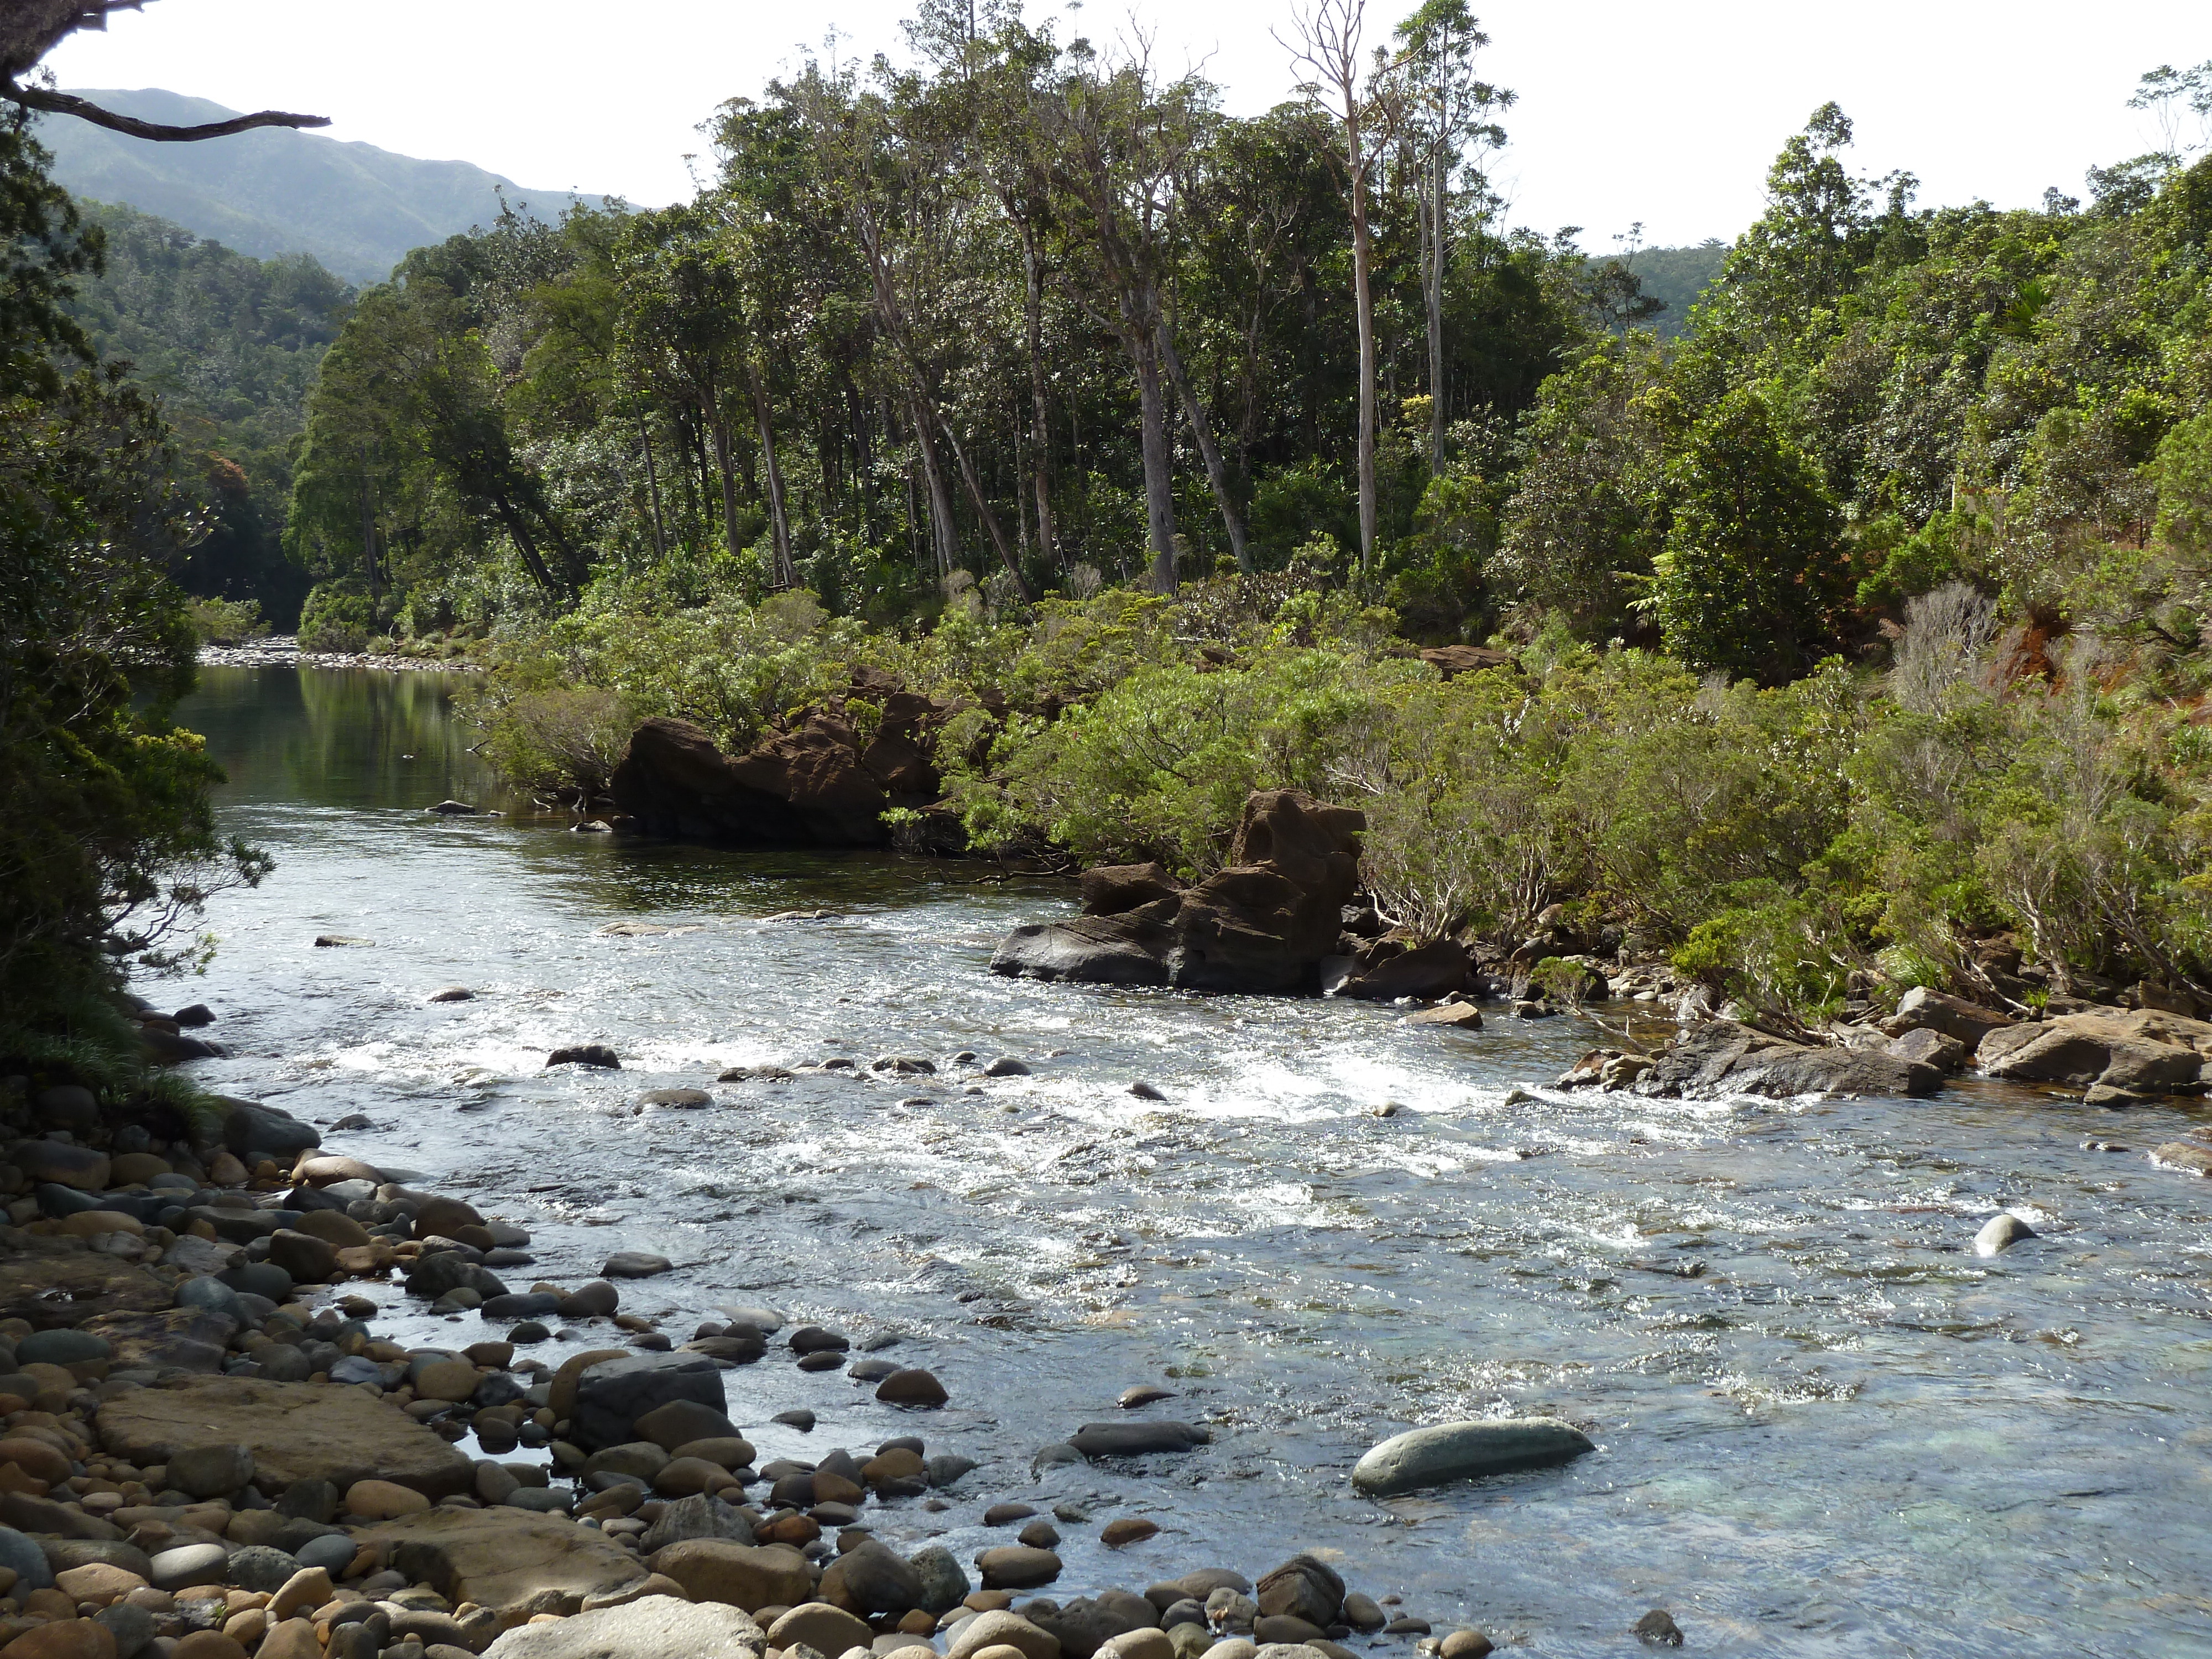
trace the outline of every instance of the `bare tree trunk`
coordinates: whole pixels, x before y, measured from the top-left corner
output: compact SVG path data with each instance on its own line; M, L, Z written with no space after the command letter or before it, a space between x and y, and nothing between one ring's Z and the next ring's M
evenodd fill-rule
M952 453L971 503L1022 599L1028 603L1035 599L1018 560L984 493L974 465L948 420L927 392L921 394L936 416L940 431Z
M638 417L652 511L657 554L665 562L667 553L667 544L662 505L648 424L641 410Z
M749 362L747 366L761 443L770 514L776 580L787 589L797 585L782 476L776 455L771 413L765 387L757 362Z
M1176 550L1170 450L1156 329L1133 323L1127 337L1139 381L1140 412L1140 446L1145 478L1148 536L1152 557L1152 570L1153 588L1161 594L1174 594L1177 586Z
M957 567L959 547L949 493L934 449L928 422L922 413L919 395L909 393L909 406L918 451L923 465L930 498L937 574L940 580Z
M1158 342L1163 360L1179 393L1203 457L1238 571L1249 575L1252 568L1246 544L1245 527L1235 504L1224 465L1202 405L1195 394L1173 342L1172 327L1164 316L1158 331Z
M1426 289L1427 338L1430 372L1431 471L1439 475L1444 471L1447 418L1443 302L1446 266L1446 198L1447 172L1444 143L1440 135L1432 149L1429 196L1430 242ZM1440 123L1448 119L1448 108L1439 116Z
M733 557L741 556L744 550L737 542L736 488L731 439L727 425L717 410L710 416L709 426L716 465L719 471L726 546Z
M1025 216L1021 222L1024 257L1026 326L1032 408L1031 467L1039 550L1046 559L1057 560L1057 550L1050 496L1048 415L1042 342L1042 263L1033 228Z
M1359 354L1359 420L1357 456L1361 570L1365 573L1372 562L1376 536L1377 496L1375 460L1376 430L1376 369L1375 327L1370 278L1371 252L1362 140L1358 122L1347 122L1347 149L1350 166L1355 294Z
M366 446L362 450L362 526L364 572L371 595L375 595L380 585L379 569L376 557L374 496Z

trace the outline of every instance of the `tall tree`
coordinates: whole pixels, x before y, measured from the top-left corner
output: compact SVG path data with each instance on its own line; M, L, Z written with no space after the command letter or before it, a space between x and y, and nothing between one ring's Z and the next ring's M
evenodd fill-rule
M1295 63L1312 77L1304 86L1308 98L1338 125L1351 216L1353 283L1359 355L1357 465L1361 568L1369 568L1375 556L1377 522L1376 463L1377 362L1372 280L1373 251L1369 197L1370 175L1400 118L1394 64L1380 54L1371 70L1362 57L1365 0L1316 0L1311 9L1295 15L1296 40L1291 46Z
M1051 181L1066 203L1064 281L1068 297L1119 340L1133 368L1139 395L1139 434L1153 586L1163 593L1176 590L1177 548L1167 397L1177 380L1166 296L1175 258L1180 186L1188 159L1201 138L1214 95L1212 87L1194 75L1161 86L1142 53L1126 62L1108 64L1086 50L1073 51L1054 95L1040 108L1041 137ZM1218 494L1224 487L1217 456L1208 464ZM1102 312L1094 301L1100 295L1110 298L1111 312Z
M1505 142L1504 130L1491 116L1511 106L1515 94L1480 80L1474 72L1475 53L1489 42L1464 0L1428 0L1397 28L1407 78L1407 123L1421 173L1424 294L1429 382L1431 470L1443 472L1449 408L1444 332L1445 290L1452 243L1452 200L1456 175L1468 145L1497 146Z

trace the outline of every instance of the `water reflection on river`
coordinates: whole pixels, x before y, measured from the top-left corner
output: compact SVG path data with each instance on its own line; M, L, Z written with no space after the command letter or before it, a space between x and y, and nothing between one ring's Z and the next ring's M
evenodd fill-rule
M1549 1655L1620 1653L1645 1607L1667 1605L1703 1653L2190 1654L2212 1652L2212 1188L2145 1161L2197 1108L2109 1113L1989 1086L1909 1101L1698 1104L1553 1096L1543 1086L1594 1037L1580 1021L1416 1031L1386 1008L1009 984L983 969L1006 926L1073 908L1069 888L878 855L733 854L571 835L560 814L440 820L422 809L447 796L494 800L440 677L279 669L212 669L185 714L231 773L223 818L280 860L264 887L216 902L222 955L203 985L233 1057L204 1065L210 1081L325 1122L359 1111L375 1126L331 1143L426 1172L537 1233L541 1274L572 1283L622 1246L660 1251L679 1271L625 1289L625 1306L689 1323L741 1302L901 1339L891 1355L937 1370L954 1402L916 1425L838 1374L798 1374L786 1358L730 1374L732 1414L771 1457L915 1432L983 1462L945 1514L895 1505L877 1524L902 1547L937 1534L964 1559L990 1498L1096 1494L1093 1525L1064 1525L1062 1596L1222 1563L1260 1571L1298 1547L1320 1547L1356 1587ZM1366 1444L1410 1424L1503 1412L1565 1415L1601 1446L1573 1467L1372 1505L1349 1495L1346 1473ZM1028 1458L1146 1380L1178 1392L1160 1411L1211 1422L1212 1447L1135 1469L1058 1469L1033 1488ZM714 1085L723 1066L836 1055L930 1057L934 1078ZM1980 1219L2005 1205L2030 1214L2042 1237L1987 1263L1966 1249ZM541 1071L550 1046L611 1042L623 1072ZM712 1087L712 1109L634 1111L640 1091L683 1083ZM1148 1513L1163 1532L1118 1554L1096 1544L1098 1523ZM960 1050L1024 1059L1032 1074L985 1081L951 1061ZM811 1437L767 1423L798 1404L822 1414ZM472 1341L476 1318L408 1328ZM763 923L795 907L836 912L823 923ZM365 936L372 948L315 949L318 933ZM478 999L430 1006L428 991L458 981ZM671 930L628 938L600 931L624 921ZM2086 1132L2134 1150L2085 1152Z

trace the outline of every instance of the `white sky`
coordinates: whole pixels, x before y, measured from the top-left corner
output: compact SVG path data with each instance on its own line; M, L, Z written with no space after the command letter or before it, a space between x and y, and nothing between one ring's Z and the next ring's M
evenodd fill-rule
M1765 168L1784 138L1830 98L1854 118L1863 171L1909 167L1924 179L1923 203L2033 204L2049 184L2079 196L2084 169L2154 147L2156 128L2124 106L2142 70L2212 59L2212 6L2203 0L2108 0L2098 7L2040 0L1874 0L1815 7L1796 0L1711 0L1689 7L1619 0L1474 0L1492 44L1483 72L1521 95L1507 122L1513 145L1494 171L1520 222L1546 231L1578 223L1595 252L1639 219L1650 246L1729 238L1758 212ZM750 93L835 27L848 52L902 52L903 0L649 0L633 8L575 0L162 0L66 46L50 60L62 86L171 88L243 109L273 106L331 115L331 135L420 157L466 159L535 189L580 188L655 206L690 192L684 155L705 149L696 127L723 98ZM1291 0L1094 0L1079 19L1102 46L1136 22L1156 35L1156 61L1173 70L1201 62L1238 113L1262 109L1289 94L1292 76L1272 31L1287 32ZM1378 40L1417 0L1372 0L1371 38ZM1059 9L1031 0L1032 19Z

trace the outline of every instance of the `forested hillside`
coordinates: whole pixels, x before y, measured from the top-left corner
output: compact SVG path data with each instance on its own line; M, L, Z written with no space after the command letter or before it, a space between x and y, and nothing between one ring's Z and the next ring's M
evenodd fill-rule
M128 362L133 381L158 394L173 426L185 480L212 517L208 536L177 556L173 573L189 592L257 603L271 622L289 626L307 590L305 573L284 555L283 535L291 490L291 457L321 359L352 309L353 289L306 255L256 260L131 208L86 203L84 216L104 240L104 270L82 281L71 309L102 356Z
M2203 881L2212 775L2199 724L2212 483L2212 161L2153 155L2094 173L2089 200L1926 209L1906 177L1856 174L1844 113L1823 107L1774 161L1765 212L1668 338L1632 267L1503 227L1473 155L1506 102L1474 73L1479 35L1448 3L1410 20L1393 66L1351 100L1228 118L1212 89L1010 24L983 38L933 9L915 26L922 70L804 70L723 112L715 185L666 212L518 219L417 252L348 320L312 400L289 534L322 579L307 624L322 639L490 637L503 664L485 709L515 770L595 787L638 715L677 711L741 745L835 698L856 663L984 708L940 757L960 843L1206 866L1249 787L1291 782L1366 805L1372 885L1413 932L1514 931L1563 900L1748 998L1800 1008L1931 980L2018 1000L2107 977L2212 983L2212 896ZM1413 645L1489 642L1510 661L1441 685Z
M1694 246L1639 248L1624 257L1623 262L1638 280L1643 293L1662 302L1666 309L1650 319L1653 330L1663 338L1676 338L1686 331L1693 307L1723 270L1729 252L1728 244L1714 240Z
M382 281L410 249L489 221L498 213L502 196L556 215L577 200L597 206L601 199L559 190L532 191L467 162L421 159L314 133L276 128L235 134L222 143L161 143L112 131L65 118L40 124L39 138L53 149L55 179L79 198L130 205L259 258L307 253L351 283ZM88 90L80 95L127 117L178 125L226 120L239 113L216 103L156 88Z

